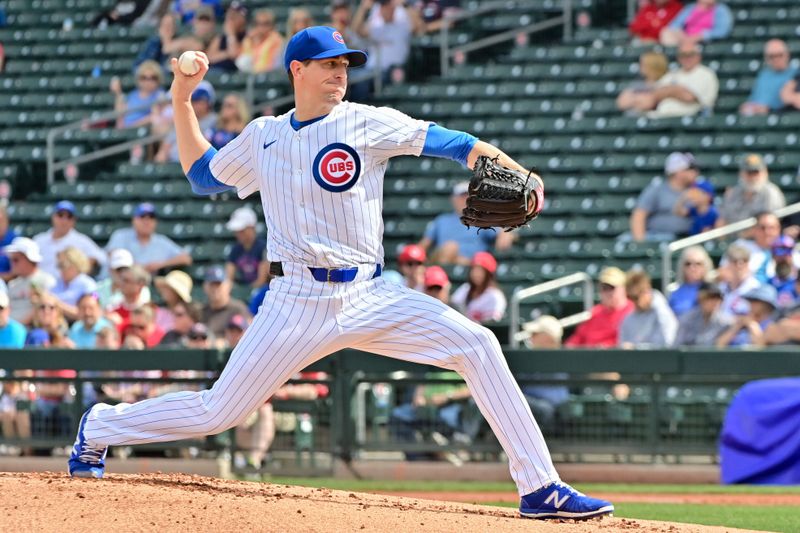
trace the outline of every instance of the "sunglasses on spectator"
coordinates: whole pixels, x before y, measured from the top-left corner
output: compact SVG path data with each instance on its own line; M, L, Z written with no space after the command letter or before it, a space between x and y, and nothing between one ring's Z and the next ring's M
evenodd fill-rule
M183 311L175 311L174 310L173 315L176 318L183 317L188 315L189 314Z
M769 60L774 59L776 59L784 57L787 55L785 52L780 52L776 53L773 53L765 54L765 58Z
M155 75L142 75L137 78L137 79L141 81L158 81L158 77Z
M401 263L404 265L409 266L420 266L424 263L417 261L410 261L408 262Z
M55 213L55 216L59 218L65 218L70 219L75 218L73 214L67 211L59 211Z
M210 16L206 15L199 15L197 18L197 20L201 21L205 21L209 22L212 20Z
M39 310L55 310L55 305L49 304L41 304L37 306L38 311Z
M750 260L739 258L736 259L732 259L731 258L730 263L736 265L748 264Z
M439 291L443 289L443 287L438 285L432 285L434 286L429 286L424 289L427 291Z
M148 327L146 325L134 324L132 323L128 325L129 330L130 329L140 330L144 330Z
M685 267L696 266L702 266L704 262L700 261L692 261L688 260L683 263L684 268Z
M612 291L616 288L614 286L609 284L603 283L601 283L600 286L600 290L603 291Z
M191 340L207 340L209 335L203 334L189 333L188 338Z
M57 265L57 269L61 270L62 269L68 268L70 265L70 264L62 262L58 262Z

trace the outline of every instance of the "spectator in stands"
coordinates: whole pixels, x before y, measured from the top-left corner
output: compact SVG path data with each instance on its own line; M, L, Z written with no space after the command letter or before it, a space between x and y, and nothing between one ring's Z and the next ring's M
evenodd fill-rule
M775 264L772 257L772 245L781 234L781 225L779 220L773 213L765 212L756 215L756 224L751 233L751 238L747 239L743 238L736 240L734 244L744 247L750 252L750 271L760 284L768 283L775 273ZM724 257L720 265L725 268L728 262Z
M780 95L782 103L786 106L786 108L793 111L800 109L800 71L797 71L793 78L785 83L781 90Z
M11 318L9 295L5 291L0 291L0 348L5 349L20 348L24 347L27 332L25 327L19 322Z
M200 321L200 309L195 305L179 301L172 307L172 313L174 318L173 325L160 341L159 347L181 347L185 345L186 339L194 324Z
M620 236L620 240L649 241L666 241L673 240L678 236L687 234L691 227L693 221L687 217L676 214L676 207L681 201L683 193L694 183L699 173L694 157L690 153L674 152L666 158L664 171L667 179L665 181L655 180L641 193L630 218L630 232Z
M468 276L468 282L461 285L453 294L451 299L453 306L466 316L475 322L486 323L501 320L505 312L507 304L505 296L497 285L496 277L497 269L497 262L493 256L487 252L478 252L473 257Z
M461 12L460 5L460 0L417 0L414 5L422 20L425 33L439 32L445 24L445 17L449 15Z
M764 333L768 326L774 322L775 312L777 305L777 292L773 286L765 284L746 292L743 297L749 302L749 310L747 314L738 316L727 330L721 334L717 341L717 347L738 346L766 346Z
M749 311L749 304L742 296L761 285L752 274L750 267L751 252L748 248L734 243L729 246L725 254L726 264L719 267L719 276L722 281L721 288L724 296L721 311L726 317L746 315Z
M304 29L314 25L314 20L309 10L303 7L294 7L289 10L286 26L286 43L296 34Z
M161 65L153 60L145 60L136 68L136 88L126 95L123 92L121 82L118 77L112 77L109 88L115 99L114 111L120 112L131 111L117 118L117 128L131 128L149 125L153 120L152 108L156 103L165 98L166 94L162 88L163 80L163 74Z
M600 303L592 308L590 319L578 325L573 335L566 340L565 347L614 347L618 345L618 337L619 327L623 319L633 311L634 305L627 297L625 288L626 280L626 274L617 267L606 267L601 271L598 279L599 285Z
M248 319L241 315L237 314L232 316L227 325L225 331L223 348L231 349L236 346L243 336L244 332L249 324Z
M767 345L800 345L800 309L794 311L786 317L769 325L764 333L764 340Z
M800 295L797 290L798 280L798 266L794 259L795 241L791 237L785 236L780 236L772 243L771 250L772 257L775 265L775 275L769 279L769 284L777 290L777 305L779 309L789 309L800 303Z
M97 347L97 338L98 332L105 328L113 328L113 324L102 316L102 310L96 293L87 293L80 297L77 303L77 316L78 320L72 325L69 331L69 337L78 349L93 349Z
M129 268L124 268L120 276L120 290L124 299L115 307L110 309L109 318L115 322L120 332L123 332L130 318L132 310L146 306L150 301L142 303L143 297L142 293L150 283L150 274L139 265L135 265Z
M62 200L55 205L50 219L52 226L48 231L37 234L33 239L39 247L42 257L39 267L53 276L59 276L57 265L57 254L69 247L75 248L84 254L90 262L87 272L93 270L96 266L103 267L106 263L106 253L88 236L76 230L75 226L77 221L76 209L73 203L67 200Z
M115 249L109 251L108 258L109 276L99 281L97 285L97 292L99 296L100 304L103 309L112 309L124 300L121 290L121 277L124 272L134 265L133 256L128 250L122 249ZM141 305L149 302L151 298L149 288L145 287L141 294L141 301L138 303Z
M708 347L715 346L718 338L732 324L732 317L724 316L721 310L723 298L722 293L718 286L704 281L698 288L698 305L680 316L675 346L701 346Z
M207 6L202 6L197 9L196 13L191 22L192 30L190 34L174 38L168 43L164 43L163 50L171 57L178 57L182 52L190 50L208 52L211 42L217 37L216 28L216 21L218 17L213 9Z
M353 14L349 0L333 0L330 6L330 20L329 25L340 32L348 46L355 49L361 49L366 46L361 37L352 27Z
M662 31L683 8L683 4L678 0L644 0L639 3L639 8L629 26L629 30L632 36L644 42L657 42Z
M682 252L679 262L680 267L678 271L677 280L679 285L677 289L670 294L669 301L670 307L678 318L697 307L699 290L713 269L713 264L709 255L702 246L691 246Z
M197 117L200 128L206 139L210 138L213 129L217 123L217 116L214 110L214 105L216 94L212 85L207 81L203 79L191 95L191 103L194 111ZM179 162L177 139L173 123L166 123L171 129L169 133L165 138L154 158L155 161L161 163L169 161L174 162ZM160 132L164 125L160 124L158 128Z
M165 69L171 54L166 50L176 37L178 30L179 24L174 13L166 13L161 17L159 21L157 34L152 36L146 41L134 62L133 69L137 69L141 64L150 59Z
M744 115L762 115L778 111L784 108L786 104L782 101L781 94L782 88L794 78L796 70L790 66L790 53L787 44L779 39L771 39L764 46L764 59L766 63L759 72L747 101L740 105L739 112Z
M431 255L431 262L438 264L456 264L469 265L472 258L479 251L487 252L493 244L497 251L509 250L515 237L513 233L492 230L478 232L476 228L468 228L461 222L460 218L465 207L468 195L469 182L460 182L454 186L451 200L454 210L437 216L426 228L424 236L418 244L425 250L435 249Z
M92 20L91 25L96 28L104 29L110 25L118 25L129 26L133 24L135 20L141 16L152 0L117 0L112 7L101 12Z
M768 169L761 156L754 154L746 154L740 162L739 181L737 185L727 190L724 196L720 210L720 217L717 222L718 227L724 225L740 221L762 212L772 212L787 205L785 199L779 187L769 181Z
M198 13L207 13L209 9L216 18L221 18L223 14L222 0L174 0L173 10L176 15L178 15L183 23L190 23Z
M207 52L210 68L222 72L237 72L236 60L241 52L242 44L247 32L247 8L242 1L234 0L228 7L226 11L223 26L223 33L216 35L209 45Z
M38 246L32 239L24 237L17 237L4 249L9 256L11 264L11 272L16 277L8 282L8 291L11 307L11 318L26 325L31 321L33 309L32 299L37 293L50 291L56 284L55 278L37 266L43 260Z
M196 322L191 328L188 334L185 338L185 347L191 349L197 349L204 350L213 348L213 340L207 326L200 322Z
M424 275L424 293L435 298L448 306L450 302L450 292L451 284L448 276L444 269L437 265L426 267Z
M248 205L238 209L233 212L225 228L234 233L237 242L232 248L228 255L225 267L227 278L234 283L248 285L254 288L260 287L265 283L269 265L264 259L267 244L266 239L258 236L256 229L257 215Z
M26 340L26 345L35 346L44 344L48 346L59 348L75 348L74 344L68 336L68 324L59 308L57 300L53 295L47 292L43 292L34 296L33 300L34 310L31 322L31 327Z
M4 439L9 440L19 439L26 440L31 438L31 423L29 382L24 381L4 381L0 390L0 425ZM17 449L9 447L7 453L15 455L30 455L34 452L28 447Z
M659 118L683 116L692 116L702 112L711 112L717 100L719 89L719 81L715 72L710 68L702 64L702 53L700 45L687 41L680 44L677 54L678 61L680 68L670 71L659 80L655 90L640 95L641 100L640 109L652 109L647 116L651 118Z
M254 14L254 20L243 41L241 53L236 62L238 69L244 72L259 73L271 71L282 66L284 42L282 35L276 30L274 12L269 9L259 9Z
M68 247L58 253L58 261L57 266L60 273L52 292L61 311L68 320L75 320L78 316L78 301L83 295L96 292L97 285L94 279L87 274L90 264L88 257L75 247Z
M10 224L7 208L5 204L0 203L0 278L7 280L10 278L11 266L7 251L5 249L18 235L10 228Z
M380 69L383 84L402 82L405 77L404 68L410 53L412 35L425 33L425 26L418 12L414 9L394 0L362 0L354 16L353 27L360 36L369 41L369 57L365 69ZM362 84L357 84L350 89L354 95L360 98L370 95L372 89Z
M242 132L251 119L251 114L246 101L239 93L229 93L224 97L217 124L210 130L209 141L214 148L218 150L227 144Z
M190 304L192 301L191 293L193 288L193 282L191 276L184 272L179 270L174 270L169 272L166 276L155 278L154 283L165 305L157 310L156 321L164 331L168 331L174 327L176 306Z
M641 94L646 94L651 92L657 88L657 82L668 72L668 60L666 56L659 52L649 51L642 54L639 59L639 73L642 79L629 84L620 94L617 98L617 108L622 111L627 111L634 115L651 110L651 107L645 108L640 108L643 102L649 106L651 101L637 97Z
M545 431L552 431L556 418L556 409L569 399L569 391L567 387L562 385L541 385L525 384L526 381L535 381L543 379L565 379L569 375L562 373L546 375L537 374L529 376L524 375L520 376L522 390L540 427ZM532 349L553 350L558 350L562 347L563 328L556 317L549 315L543 315L530 322L524 323L523 330L530 336L527 343Z
M123 331L123 338L130 336L134 336L142 340L147 348L151 348L157 346L166 333L163 330L155 321L155 314L152 306L148 305L144 305L136 308L131 311L129 320Z
M715 0L700 0L687 5L675 16L667 27L663 29L660 35L660 41L665 46L675 46L683 42L697 43L703 41L707 41L723 39L731 33L733 25L733 16L730 9L724 4Z
M112 250L120 248L128 250L150 274L165 269L191 265L192 261L191 256L169 238L156 232L157 224L157 214L154 204L145 202L138 205L134 212L131 228L122 228L114 231L111 235L106 250Z
M247 306L244 302L231 297L231 283L222 267L214 266L207 269L203 288L208 300L202 310L201 318L203 322L216 337L224 337L225 329L232 316L239 314L249 319L251 315Z
M713 184L707 180L698 180L681 193L681 197L674 207L674 213L679 216L688 217L691 221L691 226L689 231L689 235L696 235L714 229L719 216L718 212L714 204L714 198L715 190Z
M398 257L398 268L405 280L405 285L410 288L420 291L424 291L425 283L425 275L426 269L425 264L427 257L425 249L421 246L414 244L410 244L403 247Z
M619 343L622 348L659 348L671 346L675 342L678 326L678 322L665 297L657 290L652 287L651 279L647 273L636 270L628 273L626 277L626 292L628 299L634 303L635 307L634 311L625 317L620 326Z
M116 327L111 326L100 329L97 333L96 340L96 349L113 350L119 350L121 346L119 333Z

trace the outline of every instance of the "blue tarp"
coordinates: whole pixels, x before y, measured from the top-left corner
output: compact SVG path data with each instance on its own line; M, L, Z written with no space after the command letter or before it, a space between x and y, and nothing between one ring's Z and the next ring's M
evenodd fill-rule
M747 384L736 395L726 415L720 440L721 478L723 483L760 484L800 484L800 378L782 378L755 381Z

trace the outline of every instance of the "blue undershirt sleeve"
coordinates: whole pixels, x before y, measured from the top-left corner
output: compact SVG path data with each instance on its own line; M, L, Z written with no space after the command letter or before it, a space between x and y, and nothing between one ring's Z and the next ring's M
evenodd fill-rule
M198 160L194 162L187 175L189 181L193 192L199 195L209 195L232 190L235 188L225 184L217 180L210 171L209 164L217 152L216 148L210 147Z
M479 139L467 133L448 129L440 126L434 123L431 123L428 130L424 146L422 151L422 155L445 158L458 162L466 167L467 165L467 157Z

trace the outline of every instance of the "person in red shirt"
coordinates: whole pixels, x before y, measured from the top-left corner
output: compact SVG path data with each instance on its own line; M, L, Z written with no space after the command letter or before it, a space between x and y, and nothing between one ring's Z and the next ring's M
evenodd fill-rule
M600 303L592 309L590 318L585 322L581 323L573 334L564 344L568 347L613 347L617 345L619 329L621 322L634 308L633 303L627 298L625 288L626 276L623 271L615 267L608 267L602 270L599 277L600 289Z
M682 3L678 0L643 0L638 11L629 26L630 33L634 36L644 41L658 41L661 30L668 25L675 16L680 12L683 7Z
M153 307L149 304L138 307L131 311L126 328L125 327L123 338L129 335L139 337L144 343L147 348L151 348L157 346L166 333L154 322L155 315Z

